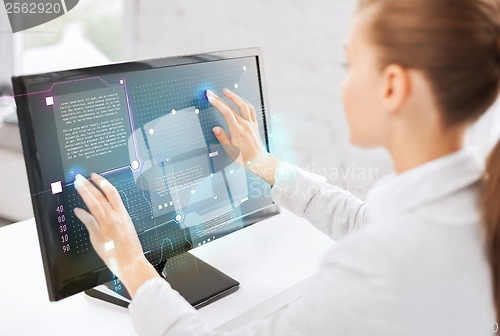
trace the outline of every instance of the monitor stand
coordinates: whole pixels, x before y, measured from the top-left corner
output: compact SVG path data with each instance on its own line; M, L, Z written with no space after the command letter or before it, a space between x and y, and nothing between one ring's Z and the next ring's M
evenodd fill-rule
M172 288L179 292L192 306L198 309L227 295L235 291L239 288L239 283L235 280L188 252L182 254L169 259L155 266L160 275L168 281ZM88 296L127 308L131 299L123 285L117 280L112 280L104 285L85 291Z

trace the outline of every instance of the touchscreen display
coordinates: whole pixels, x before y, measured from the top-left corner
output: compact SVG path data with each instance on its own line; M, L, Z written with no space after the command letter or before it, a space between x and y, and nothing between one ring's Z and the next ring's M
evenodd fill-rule
M250 102L255 108L263 143L267 144L265 113L258 56L193 61L191 57L187 63L162 66L143 64L127 69L126 64L15 78L16 92L25 153L31 156L28 171L31 191L37 202L35 209L38 228L42 233L46 273L50 273L51 282L60 287L107 268L92 249L86 229L73 213L75 207L86 208L73 185L76 173L88 178L91 172L102 174L117 188L134 224L147 259L154 265L190 249L207 243L243 227L245 216L272 204L269 185L247 171L227 155L213 134L212 128L219 125L228 131L223 118L209 103L206 97L206 90L211 90L221 97L223 88L228 88ZM95 285L95 277L88 285Z

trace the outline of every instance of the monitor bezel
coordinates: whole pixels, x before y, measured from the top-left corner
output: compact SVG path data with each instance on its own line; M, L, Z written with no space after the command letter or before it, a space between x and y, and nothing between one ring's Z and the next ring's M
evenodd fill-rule
M265 140L267 151L272 151L269 139L269 115L268 102L265 78L262 61L262 51L259 47L250 48L157 58L108 64L99 66L28 75L13 76L12 80L17 108L20 132L34 215L39 239L39 243L50 301L57 301L105 283L112 280L113 275L106 267L62 283L59 281L55 272L55 266L50 264L55 260L55 254L50 247L49 232L46 231L41 193L44 189L42 183L41 170L34 135L33 121L28 106L28 96L27 85L33 84L52 83L64 80L72 80L122 72L127 72L199 63L210 61L232 59L246 57L256 57L261 94ZM243 217L244 227L280 213L279 207L273 203Z

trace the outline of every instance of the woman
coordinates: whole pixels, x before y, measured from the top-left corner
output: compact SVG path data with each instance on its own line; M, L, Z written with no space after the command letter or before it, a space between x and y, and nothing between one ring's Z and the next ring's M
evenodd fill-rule
M223 115L228 126L228 132L217 126L212 130L222 144L238 147L247 168L270 183L274 201L308 220L340 243L327 254L315 279L303 296L267 318L233 331L234 335L491 335L500 308L500 209L500 143L492 152L486 170L473 150L464 146L464 135L468 127L490 107L498 96L500 73L500 24L493 0L360 0L346 49L349 71L343 87L343 96L352 142L362 147L384 146L394 161L395 173L379 182L367 197L367 206L347 192L326 183L324 179L301 170L262 151L253 108L235 94L225 90L223 95L238 108L234 110L225 100L209 92L209 101ZM76 208L74 213L86 225L94 248L107 265L119 276L133 298L130 309L136 330L143 335L217 335L208 329L199 314L162 280L145 258L133 225L115 188L99 175L92 173L92 183L80 176L74 184L91 212ZM106 252L104 244L114 240L115 249Z

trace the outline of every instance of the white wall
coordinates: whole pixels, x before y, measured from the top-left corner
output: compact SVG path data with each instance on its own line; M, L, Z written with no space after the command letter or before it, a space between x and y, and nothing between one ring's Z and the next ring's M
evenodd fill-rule
M133 41L134 58L146 58L258 46L263 49L266 79L271 112L280 121L272 123L275 153L280 157L305 168L327 176L331 182L340 184L362 198L375 180L391 169L387 155L381 150L372 151L360 150L349 145L347 129L340 98L340 87L344 71L341 67L343 56L342 45L346 35L355 0L336 1L324 0L309 1L303 0L262 0L246 1L224 0L203 1L195 0L143 1L135 0L133 10L135 14Z
M14 41L12 31L8 19L6 11L2 9L0 12L0 83L6 82L10 83L10 78L14 72L14 55L13 51L14 45Z
M492 148L497 142L500 137L500 105L498 101L492 106L488 112L479 119L476 123L469 131L467 141L476 147L483 158L486 158L489 154Z

